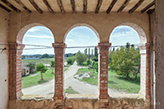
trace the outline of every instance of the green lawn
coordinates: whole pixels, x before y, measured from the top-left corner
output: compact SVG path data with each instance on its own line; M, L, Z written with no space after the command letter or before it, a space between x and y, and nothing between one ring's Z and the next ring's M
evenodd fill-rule
M23 77L22 78L22 88L24 88L39 84L46 82L54 78L54 74L50 73L53 71L50 69L48 69L44 74L43 72L43 76L44 80L41 80L41 76L40 72L34 73L39 75L34 76L30 76L30 75Z
M40 63L47 64L51 64L51 61L55 59L53 58L43 58L39 59L22 59L22 63L24 63L33 62L37 64Z
M54 77L54 72L52 75L52 69L48 69L44 74L43 72L43 76L44 80L41 80L41 76L40 72L32 73L35 74L39 74L35 76L29 76L32 74L22 77L22 88L30 87L31 86L40 84L48 81L53 79ZM66 69L68 68L64 68L64 71L68 70Z
M72 94L79 94L79 93L73 90L71 86L69 86L66 90L65 88L65 93Z
M127 80L127 79L120 75L118 75L114 72L109 71L108 74L108 87L119 90L124 91L130 93L138 93L140 89L140 76L139 74L137 80L134 80L134 78L131 74L130 76L132 79ZM80 81L83 81L93 85L98 85L98 75L97 73L90 73L91 77L89 78L84 78ZM93 72L93 69L90 69L90 70L87 68L81 68L81 70L80 68L76 74L78 74L78 75L85 72ZM93 77L97 77L97 78L93 78Z
M138 75L138 79L136 80L134 80L132 74L131 77L132 79L127 80L126 78L120 75L118 75L114 72L109 71L108 74L108 85L111 89L112 88L119 90L122 90L126 92L133 93L138 93L140 89L140 77L139 79L140 75Z

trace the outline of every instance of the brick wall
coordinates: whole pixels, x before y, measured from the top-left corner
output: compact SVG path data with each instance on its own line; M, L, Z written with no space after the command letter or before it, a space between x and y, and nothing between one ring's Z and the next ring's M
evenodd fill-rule
M9 100L14 100L18 99L18 97L22 94L21 90L22 90L21 86L23 85L21 85L22 75L21 77L22 69L22 58L21 60L22 56L21 58L22 51L25 46L25 45L14 43L10 44L9 45Z

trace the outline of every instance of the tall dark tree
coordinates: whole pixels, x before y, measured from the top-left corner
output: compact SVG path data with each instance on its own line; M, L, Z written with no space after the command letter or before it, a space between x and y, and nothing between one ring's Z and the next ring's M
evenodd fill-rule
M87 47L84 51L84 54L87 55Z
M90 59L90 48L88 48L88 59Z
M98 54L97 47L94 48L94 53L95 57L99 58L98 57Z
M93 57L93 50L92 48L91 57L92 59Z

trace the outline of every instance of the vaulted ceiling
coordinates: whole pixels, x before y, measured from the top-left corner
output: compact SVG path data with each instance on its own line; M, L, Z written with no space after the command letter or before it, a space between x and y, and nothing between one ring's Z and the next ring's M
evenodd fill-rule
M127 13L139 12L143 13L151 9L152 10L154 10L155 5L154 0L0 0L0 8L2 8L9 12L14 11L15 11L18 13L25 11L29 12L30 13L36 11L37 11L41 14L47 11L48 11L53 14L53 13L60 12L64 14L64 13L71 12L75 13L82 12L85 14L88 12L95 12L93 13L105 12L108 14L111 12L121 13L122 12L129 12Z

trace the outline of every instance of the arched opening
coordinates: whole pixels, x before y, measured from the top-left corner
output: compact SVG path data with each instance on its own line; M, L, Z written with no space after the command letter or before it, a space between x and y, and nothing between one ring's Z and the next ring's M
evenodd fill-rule
M53 94L54 92L54 73L55 75L54 68L54 51L52 48L53 39L53 35L51 31L47 28L43 26L37 26L30 28L24 35L23 39L23 43L25 46L24 50L23 48L22 61L22 91L24 95L42 95ZM28 69L29 72L25 71Z
M36 24L31 24L24 27L20 30L17 36L16 43L11 44L9 45L10 53L9 55L10 59L11 68L10 75L10 79L11 81L15 81L14 84L10 85L10 89L11 89L9 93L10 95L10 99L19 99L20 96L24 94L25 95L44 95L54 93L53 83L54 73L51 73L53 68L54 70L54 66L51 68L51 63L54 59L54 53L52 47L52 43L54 39L53 35L49 29L41 24L40 24L34 23ZM48 84L48 80L50 83L50 80L52 80L50 84ZM41 88L39 90L38 86L39 87ZM16 60L11 60L14 59Z
M84 24L85 25L79 24L81 25L77 24L79 25L75 25L69 29L65 36L65 42L67 46L65 54L65 66L69 67L67 68L69 69L65 72L64 79L64 88L66 95L73 94L93 94L97 95L98 93L98 51L97 47L99 39L97 32L95 34L95 30L91 26ZM70 61L72 60L73 62Z
M147 48L146 50L147 45L146 43L147 41L145 33L142 28L135 24L129 23L125 23L121 25L114 28L110 36L110 43L112 43L112 46L110 47L109 56L108 54L109 62L108 83L108 87L115 90L114 92L113 92L109 90L109 94L112 96L119 94L137 93L141 93L142 95L146 95L146 74L149 73L146 69L147 62L146 57L147 59Z

